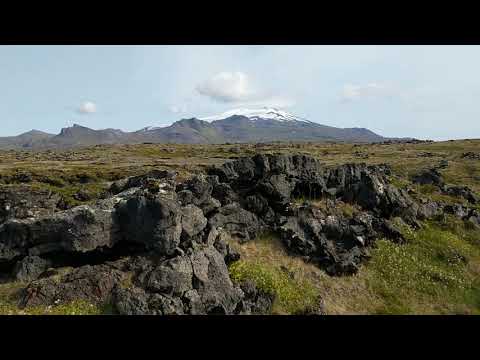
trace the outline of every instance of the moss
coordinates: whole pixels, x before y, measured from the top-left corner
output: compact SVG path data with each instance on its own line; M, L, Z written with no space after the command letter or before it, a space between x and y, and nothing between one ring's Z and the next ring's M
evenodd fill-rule
M408 180L401 177L396 176L392 176L388 179L390 183L390 184L401 189L405 189L407 186L411 184Z
M479 250L467 242L456 232L449 231L441 228L438 224L426 223L421 230L413 234L406 245L400 245L384 240L377 241L377 247L373 250L371 260L365 270L367 274L368 284L376 294L383 298L383 305L376 310L380 313L416 313L426 311L436 313L452 313L460 305L464 305L468 302L465 297L467 293L474 294L478 293L478 284L473 280L480 275L468 267L469 262L479 262ZM474 305L463 310L467 312L474 312L480 310ZM426 310L424 304L429 304Z
M229 269L232 280L236 283L240 283L247 280L253 281L259 289L276 296L273 308L273 313L284 314L292 314L301 312L308 308L314 308L318 299L318 293L312 285L304 281L297 281L288 269L282 270L278 268L257 262L243 261L240 260L230 265Z

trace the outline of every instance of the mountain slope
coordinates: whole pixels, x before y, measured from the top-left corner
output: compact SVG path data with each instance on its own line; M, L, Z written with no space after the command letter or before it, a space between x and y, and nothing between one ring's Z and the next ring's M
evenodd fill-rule
M261 109L235 109L219 115L201 118L183 119L165 127L147 127L134 132L125 132L115 129L95 130L75 124L71 127L63 128L59 134L55 135L34 131L14 137L0 138L0 148L60 148L106 144L129 144L146 142L153 143L174 143L197 144L236 142L308 141L366 142L380 142L387 139L367 129L361 128L338 128L324 125L304 119L281 110L270 108Z
M37 143L42 141L47 140L55 136L55 135L47 133L37 130L33 130L23 133L17 136L4 137L0 137L0 148L8 149L9 148L13 149L20 148L30 148Z

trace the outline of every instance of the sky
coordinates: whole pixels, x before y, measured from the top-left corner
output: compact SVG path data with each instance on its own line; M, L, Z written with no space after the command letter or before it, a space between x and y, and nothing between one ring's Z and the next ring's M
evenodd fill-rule
M0 46L0 136L16 135L34 129L57 134L61 128L77 124L96 129L113 128L132 131L149 126L165 126L183 118L204 117L237 108L275 107L322 124L339 127L363 127L388 137L412 137L437 140L469 138L480 138L480 46L333 46L126 46L38 46Z

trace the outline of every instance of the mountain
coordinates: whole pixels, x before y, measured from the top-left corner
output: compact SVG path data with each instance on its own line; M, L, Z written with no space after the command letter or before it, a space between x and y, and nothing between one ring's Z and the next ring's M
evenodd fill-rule
M194 144L217 143L291 141L325 141L348 142L381 142L387 139L365 128L339 128L323 125L274 108L264 108L260 109L235 109L219 115L200 118L183 119L165 127L147 127L134 132L126 132L116 129L95 130L76 124L71 127L63 128L58 135L49 134L34 130L18 136L0 138L0 148L31 148L35 149L48 148L63 148L104 144L165 143L181 143Z
M17 136L4 137L0 137L0 148L5 149L30 148L39 142L47 140L55 136L55 135L47 133L37 130L32 130L21 134Z

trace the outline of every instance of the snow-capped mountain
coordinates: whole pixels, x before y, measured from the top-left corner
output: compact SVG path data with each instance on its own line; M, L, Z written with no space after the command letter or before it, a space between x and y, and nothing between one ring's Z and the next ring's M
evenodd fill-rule
M146 127L145 127L138 131L139 132L145 132L158 130L164 127L158 126L148 126Z
M62 129L58 135L31 132L15 137L0 138L0 148L60 148L106 144L163 143L202 144L213 143L236 143L286 141L311 141L320 142L324 141L347 142L377 142L386 140L382 136L378 135L367 129L359 128L340 128L322 125L278 109L272 108L248 109L243 108L227 111L219 115L179 120L168 126L150 126L134 132L124 132L120 130L112 129L94 130L78 125Z
M265 107L260 109L254 109L242 108L230 110L221 114L212 116L198 118L201 120L208 121L214 121L223 120L233 116L241 116L246 117L253 121L262 119L265 120L275 120L284 122L297 121L311 123L311 121L294 115L285 111L274 108Z

